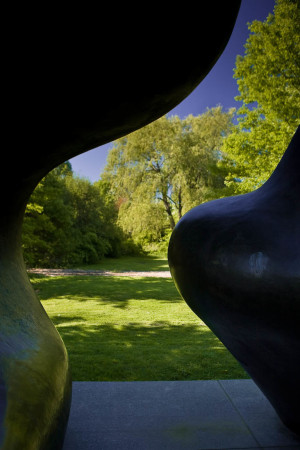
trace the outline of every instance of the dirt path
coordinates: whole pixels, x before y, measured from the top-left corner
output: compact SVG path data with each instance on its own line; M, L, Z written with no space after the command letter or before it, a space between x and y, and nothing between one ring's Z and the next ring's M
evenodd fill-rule
M102 270L92 270L70 269L28 269L28 273L42 274L50 277L61 276L71 276L75 275L86 276L84 275L93 276L115 276L138 277L155 277L170 278L171 276L170 271L150 271L142 272L134 271L114 272Z

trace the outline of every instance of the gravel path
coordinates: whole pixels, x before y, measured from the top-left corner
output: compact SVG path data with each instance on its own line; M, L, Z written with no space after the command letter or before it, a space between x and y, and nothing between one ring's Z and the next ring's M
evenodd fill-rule
M61 276L69 276L78 275L82 276L86 275L91 276L115 276L138 277L154 277L171 278L171 275L169 271L145 271L147 272L130 271L114 272L102 270L92 270L70 269L28 269L28 273L42 274L50 277Z

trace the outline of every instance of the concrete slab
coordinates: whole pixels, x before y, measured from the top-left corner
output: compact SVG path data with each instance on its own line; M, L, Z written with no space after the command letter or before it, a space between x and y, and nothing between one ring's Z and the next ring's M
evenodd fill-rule
M284 426L278 417L274 409L266 398L253 382L252 380L225 380L219 382L239 412L252 433L260 444L264 448L277 446L281 448L283 446L295 446L300 449L300 441L298 437Z
M173 450L252 449L273 447L300 449L300 439L288 431L279 421L272 407L251 380L231 380L227 381L169 381L135 382L73 382L73 397L69 423L63 450Z

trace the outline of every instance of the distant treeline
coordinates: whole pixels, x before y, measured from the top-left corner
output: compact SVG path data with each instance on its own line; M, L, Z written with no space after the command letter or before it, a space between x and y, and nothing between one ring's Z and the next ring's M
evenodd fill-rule
M49 173L39 184L32 195L26 210L23 228L23 251L26 264L31 267L62 267L96 263L105 256L115 257L125 254L133 254L139 252L138 248L129 237L125 236L121 228L116 224L118 212L114 204L108 200L107 196L103 195L100 188L92 184L88 180L74 176L70 163L66 162Z

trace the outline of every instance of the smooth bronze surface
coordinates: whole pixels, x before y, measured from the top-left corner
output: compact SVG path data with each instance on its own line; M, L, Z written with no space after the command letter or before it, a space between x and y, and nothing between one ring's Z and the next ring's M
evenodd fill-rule
M180 293L194 312L202 319L238 360L269 400L284 423L293 431L300 434L300 295L300 128L298 128L284 156L269 180L259 189L248 194L216 200L201 205L188 212L175 227L169 246L169 262L172 276Z
M1 199L0 232L0 309L1 313L0 336L0 445L2 450L61 449L68 418L71 395L71 385L67 353L63 343L36 296L28 279L21 252L21 234L23 215L28 198L41 178L59 164L79 154L125 135L165 114L190 94L212 67L224 49L232 31L241 1L231 0L229 7L227 2L209 2L198 5L196 14L192 5L172 5L172 9L153 4L139 9L139 5L118 4L74 5L56 7L52 4L35 5L31 11L29 4L14 5L14 12L5 11L10 37L5 41L2 56L2 91L3 129L2 172L10 175L0 177Z

